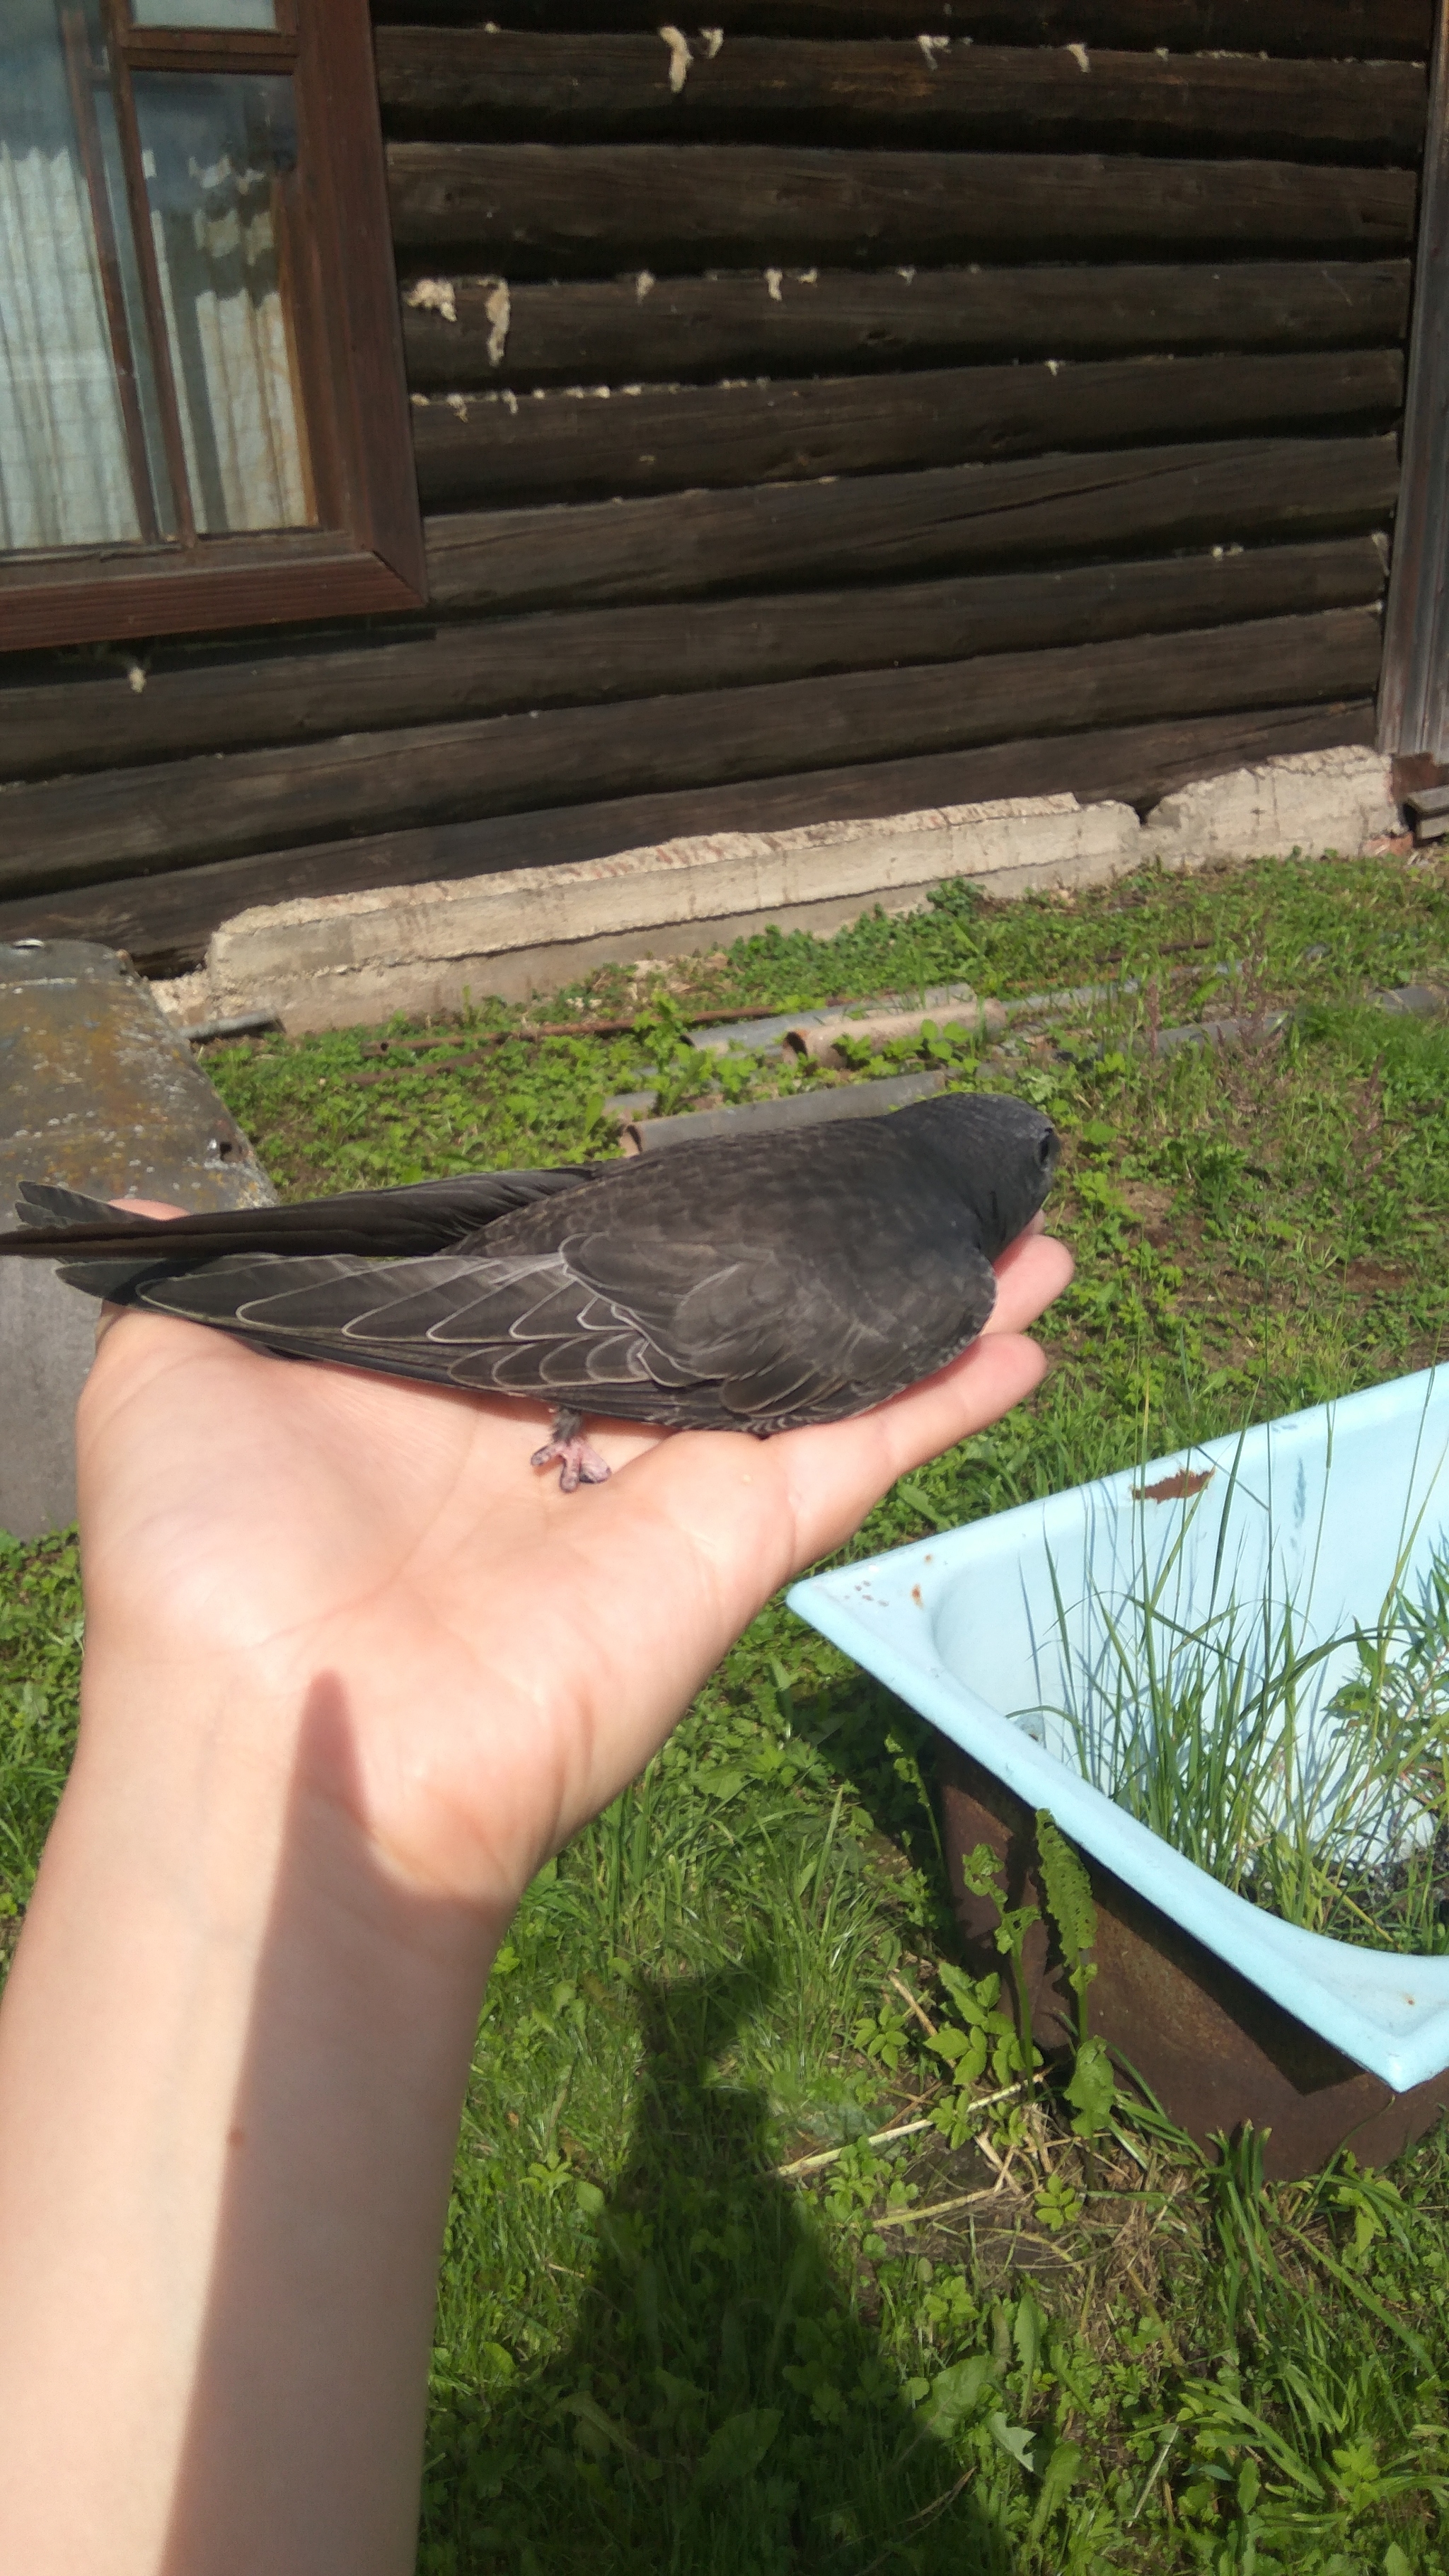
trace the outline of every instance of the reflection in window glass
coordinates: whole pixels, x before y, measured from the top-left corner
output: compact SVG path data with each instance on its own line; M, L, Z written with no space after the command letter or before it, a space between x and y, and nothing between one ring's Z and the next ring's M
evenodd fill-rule
M316 514L307 461L288 292L284 181L296 165L296 133L291 81L274 76L137 74L134 91L188 475L198 531L210 533L310 525Z
M169 512L151 482L142 415L151 396L144 353L128 346L122 283L112 240L105 261L96 218L109 225L95 127L83 132L76 115L90 116L93 94L67 49L53 0L5 0L0 17L0 549L35 549L137 539L166 524Z
M159 27L215 31L238 30L275 30L277 23L275 0L132 0L131 21L136 27L154 28Z

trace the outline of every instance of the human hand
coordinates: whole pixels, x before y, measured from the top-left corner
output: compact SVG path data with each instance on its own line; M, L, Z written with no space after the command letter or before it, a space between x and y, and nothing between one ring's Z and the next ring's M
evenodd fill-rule
M412 2565L436 2259L482 1980L508 1918L536 1866L638 1773L720 1654L778 1583L843 1540L894 1478L1000 1415L1039 1381L1045 1361L1023 1333L1071 1274L1063 1248L1033 1233L1002 1256L998 1305L985 1336L949 1369L868 1415L771 1439L590 1426L614 1475L568 1498L529 1465L539 1408L260 1355L214 1331L134 1311L109 1318L77 1427L88 1627L80 1747L15 1955L0 2031L0 2561L45 2576L226 2576L244 2564L299 2576L403 2576Z
M246 1759L290 1770L297 1758L295 1711L324 1676L346 1748L322 1792L347 1807L381 1863L407 1886L505 1919L537 1866L640 1771L718 1658L779 1583L841 1543L897 1477L994 1420L1037 1384L1046 1362L1024 1332L1071 1276L1066 1250L1034 1228L1000 1259L998 1304L983 1337L955 1364L868 1415L773 1437L590 1426L614 1473L608 1483L567 1497L527 1463L545 1417L540 1407L260 1355L217 1332L134 1311L110 1315L80 1412L79 1465L90 1656L115 1663L169 1702L193 1675L198 1727L211 1707Z

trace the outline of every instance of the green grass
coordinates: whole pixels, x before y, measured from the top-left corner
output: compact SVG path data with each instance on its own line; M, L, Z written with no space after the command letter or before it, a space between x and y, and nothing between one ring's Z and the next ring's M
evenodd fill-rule
M1312 1616L1312 1584L1302 1599L1272 1589L1256 1600L1219 1587L1222 1562L1231 1552L1240 1461L1235 1458L1217 1492L1217 1516L1191 1535L1208 1505L1201 1491L1188 1501L1167 1551L1154 1562L1145 1526L1137 1526L1141 1555L1130 1579L1109 1595L1091 1579L1073 1601L1050 1570L1064 1693L1057 1705L1013 1706L1006 1714L1052 1718L1084 1775L1116 1803L1220 1883L1299 1928L1366 1947L1430 1956L1449 1948L1443 1877L1449 1846L1449 1555L1438 1549L1421 1575L1407 1576L1408 1545L1384 1600L1357 1621L1323 1634ZM1205 1597L1191 1591L1193 1549L1215 1557ZM1319 1537L1340 1497L1323 1497Z
M1435 2136L1383 2178L1339 2164L1306 2185L1264 2185L1251 2138L1214 2166L1142 2111L1081 2137L1066 2102L1010 2092L1022 2059L1006 2012L973 2019L935 1838L924 1727L775 1603L734 1650L655 1765L529 1892L489 1992L462 2131L439 2302L420 2564L427 2576L711 2576L894 2569L932 2576L1057 2576L1057 2571L1428 2576L1449 2561L1449 2148ZM1440 865L1279 863L1197 878L1138 877L1082 899L989 906L954 887L925 916L871 920L829 942L771 936L640 979L610 969L568 1001L643 1011L634 1038L505 1043L478 1066L357 1084L367 1032L213 1049L209 1070L289 1194L611 1149L603 1101L653 1064L669 1105L709 1078L677 1042L680 1011L754 1001L795 1004L964 978L1003 995L1134 974L1155 990L980 1064L977 1078L1043 1101L1068 1143L1052 1216L1078 1254L1078 1282L1049 1320L1056 1368L1033 1403L896 1488L855 1543L863 1553L1419 1365L1449 1351L1449 1037L1363 1007L1364 989L1449 974L1449 884ZM0 1560L0 1901L22 1906L72 1724L77 1601L73 1557L57 1542ZM1143 1036L1209 1008L1304 1005L1286 1038L1237 1054L1152 1056ZM744 1092L804 1078L760 1062L735 1077ZM479 1032L518 1018L492 1004L471 1015ZM939 1037L934 1046L964 1069L974 1049Z

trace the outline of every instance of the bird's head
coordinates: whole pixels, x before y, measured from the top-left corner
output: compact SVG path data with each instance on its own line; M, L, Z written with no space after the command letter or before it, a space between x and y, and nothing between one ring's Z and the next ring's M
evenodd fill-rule
M999 1094L946 1094L895 1113L902 1122L909 1121L925 1147L950 1169L953 1181L977 1217L983 1250L993 1259L1022 1233L1044 1203L1061 1155L1061 1141L1047 1116L1028 1103Z

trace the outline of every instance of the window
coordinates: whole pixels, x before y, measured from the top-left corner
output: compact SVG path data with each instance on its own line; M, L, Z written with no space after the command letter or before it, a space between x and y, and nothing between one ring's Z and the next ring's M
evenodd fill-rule
M366 0L0 0L0 643L11 647L201 629L416 604L423 594L423 565Z

